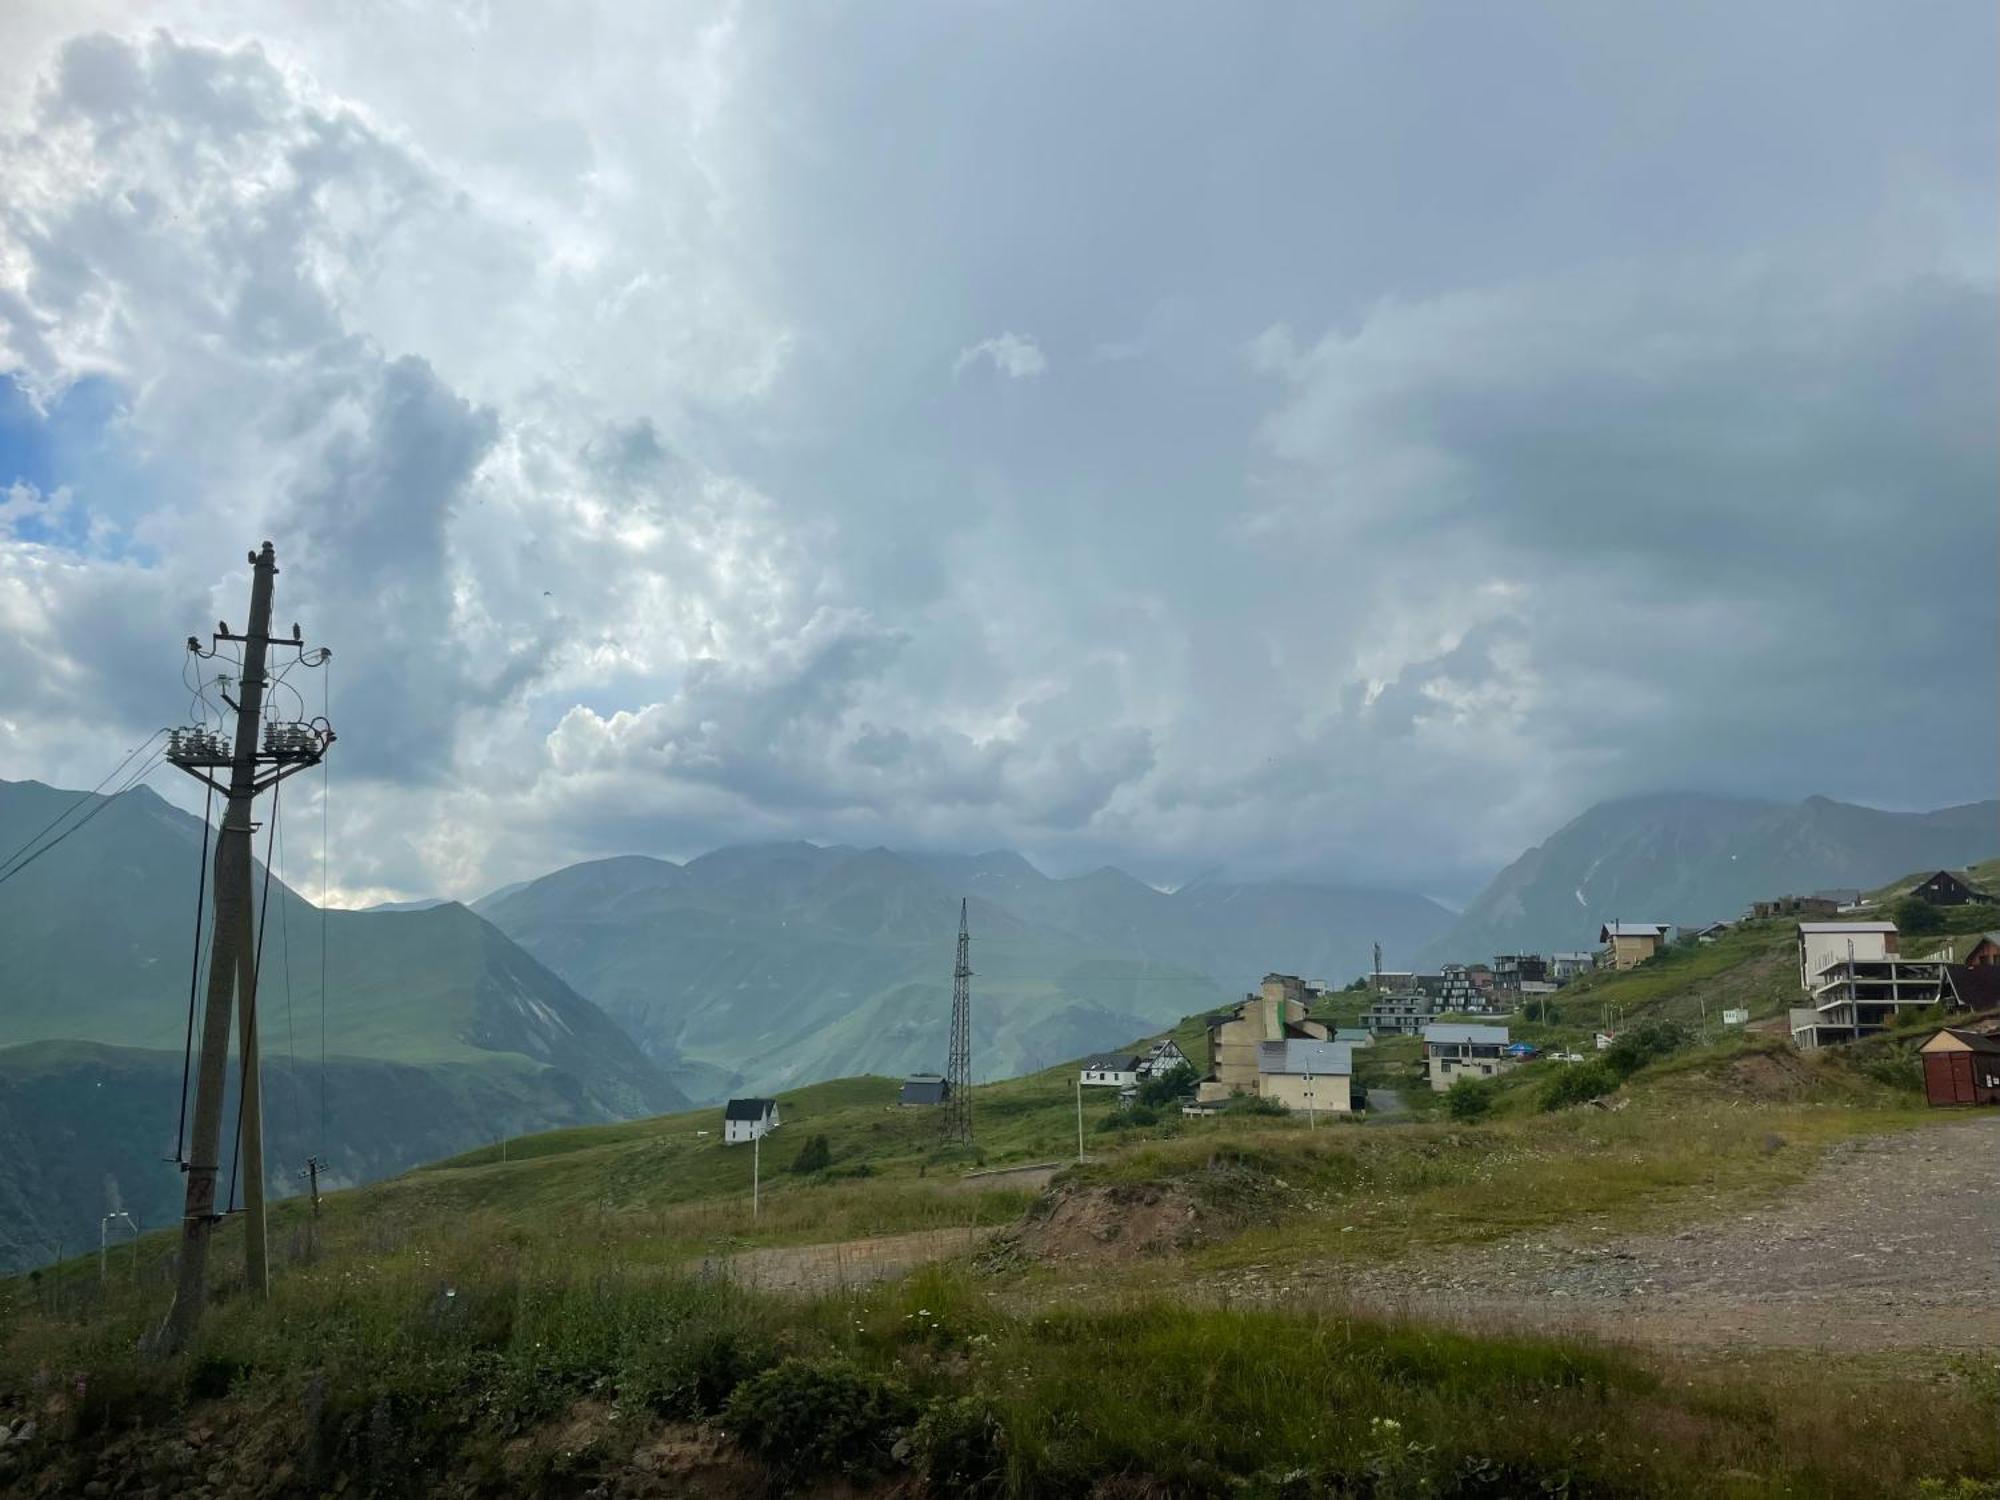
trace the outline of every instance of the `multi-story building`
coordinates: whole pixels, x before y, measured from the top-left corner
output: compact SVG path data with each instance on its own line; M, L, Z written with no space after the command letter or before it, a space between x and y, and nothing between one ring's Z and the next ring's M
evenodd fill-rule
M1438 1001L1419 990L1403 993L1376 995L1361 1018L1361 1024L1372 1032L1406 1035L1416 1035L1439 1014Z
M1345 1044L1328 1041L1290 1039L1260 1044L1258 1094L1291 1110L1313 1112L1349 1112L1352 1108L1351 1079L1351 1048Z
M1611 922L1602 925L1599 940L1606 945L1602 952L1609 967L1621 971L1631 969L1653 957L1666 943L1669 925L1659 923Z
M1308 1019L1303 982L1292 975L1267 974L1257 994L1251 994L1230 1010L1211 1016L1207 1025L1208 1071L1198 1088L1198 1098L1204 1101L1224 1100L1234 1094L1256 1094L1260 1086L1260 1047L1264 1042L1291 1040L1330 1041L1333 1029L1330 1023Z
M1902 1010L1923 1008L1953 1001L1947 964L1889 956L1849 959L1843 955L1818 971L1807 1006L1793 1008L1790 1015L1793 1040L1804 1049L1852 1041L1888 1029Z
M1566 984L1594 970L1596 966L1596 954L1589 952L1559 952L1551 955L1548 968L1549 978L1557 985Z
M1508 1053L1509 1032L1505 1026L1434 1023L1423 1028L1427 1077L1433 1091L1444 1091L1461 1078L1481 1079L1493 1077L1517 1064L1520 1059Z
M1876 960L1898 956L1898 930L1894 922L1873 922L1800 922L1797 927L1800 983L1802 989L1813 990L1827 965L1840 959Z
M1524 981L1545 982L1549 980L1548 964L1540 954L1504 954L1495 956L1492 967L1495 988L1518 994Z

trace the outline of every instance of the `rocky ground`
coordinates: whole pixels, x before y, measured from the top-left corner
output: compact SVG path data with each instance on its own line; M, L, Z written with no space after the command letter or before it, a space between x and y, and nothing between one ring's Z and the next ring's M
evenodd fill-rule
M1934 1128L1863 1138L1834 1147L1806 1183L1764 1205L1674 1232L1593 1239L1574 1234L1538 1234L1362 1269L1331 1263L1235 1270L1216 1278L1207 1289L1230 1300L1335 1299L1359 1306L1474 1325L1556 1326L1645 1342L1690 1346L1820 1347L1854 1351L1905 1348L1992 1348L2000 1344L2000 1115L1988 1114Z

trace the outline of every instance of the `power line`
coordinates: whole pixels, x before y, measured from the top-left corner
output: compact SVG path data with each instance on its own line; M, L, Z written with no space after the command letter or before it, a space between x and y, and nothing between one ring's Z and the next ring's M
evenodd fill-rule
M176 1161L185 1164L186 1115L192 1058L195 1011L204 944L203 921L208 872L208 858L214 789L211 785L206 792L203 819L203 833L197 880L197 903L191 951L190 977L177 1135Z
M248 994L237 997L243 1021L239 1063L240 1069L236 1149L232 1157L228 1210L234 1212L239 1160L242 1154L242 1127L246 1100L254 1081L252 1075L258 1052L256 997L259 991L263 943L266 934L273 856L278 828L279 791L274 786L272 817L267 842L264 876L250 963ZM262 1172L261 1151L251 1169Z
M1 886L29 867L37 860L57 847L85 827L122 795L149 775L165 758L164 747L157 750L113 792L104 798L78 821L53 839L38 848L0 875ZM90 797L96 792L83 794Z
M64 821L79 807L101 791L110 782L137 756L168 732L163 727L129 752L123 760L94 787L88 791L80 793L50 821L0 861L0 868L12 864L14 860L51 830Z
M323 758L321 764L323 778L322 795L322 843L320 853L322 896L320 904L318 1126L315 1156L324 1158L326 1151L326 1017L327 995L327 916L329 885L328 858L328 832L330 817L330 762ZM323 721L330 725L330 658L322 657Z
M277 879L281 890L280 907L281 947L287 1038L287 1069L289 1116L295 1140L303 1141L300 1125L301 1110L293 1010L289 945L288 900L291 892L281 873ZM278 864L281 871L284 863L284 848L277 796L274 791L272 817Z

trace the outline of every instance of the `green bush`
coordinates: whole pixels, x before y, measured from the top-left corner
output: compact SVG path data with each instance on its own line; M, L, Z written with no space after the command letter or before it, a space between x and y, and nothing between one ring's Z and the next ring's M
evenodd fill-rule
M1139 1088L1137 1102L1143 1106L1156 1106L1174 1103L1195 1093L1199 1077L1191 1065L1182 1063L1164 1073L1148 1079Z
M1674 1022L1662 1019L1653 1019L1638 1023L1621 1033L1605 1053L1602 1061L1622 1082L1641 1068L1686 1046L1689 1040L1686 1030Z
M981 1397L963 1397L936 1401L924 1412L911 1433L910 1444L914 1466L932 1494L941 1496L988 1497L1004 1494L1007 1462L1005 1429L994 1407Z
M1491 1081L1459 1078L1444 1093L1444 1107L1449 1118L1455 1121L1466 1122L1477 1120L1490 1112L1496 1090Z
M1621 1081L1620 1077L1603 1062L1593 1062L1563 1065L1560 1070L1544 1087L1540 1097L1540 1106L1543 1111L1555 1111L1587 1102L1615 1091Z
M738 1387L772 1367L776 1358L769 1345L737 1328L703 1319L693 1322L637 1353L620 1382L621 1396L637 1400L665 1416L686 1421L712 1417L722 1412Z
M789 1169L792 1174L808 1175L823 1171L831 1166L832 1156L829 1138L824 1134L815 1134L807 1139Z
M1283 1116L1289 1113L1285 1106L1275 1100L1261 1096L1249 1096L1236 1099L1230 1104L1230 1113L1238 1115L1260 1115Z
M1943 914L1938 907L1913 895L1909 895L1897 900L1892 911L1892 918L1902 934L1935 934L1945 930L1946 922Z
M841 1360L813 1361L793 1357L740 1385L728 1401L723 1418L726 1431L785 1477L820 1477L834 1472L860 1478L881 1471L891 1465L893 1446L914 1415L912 1402L902 1387Z

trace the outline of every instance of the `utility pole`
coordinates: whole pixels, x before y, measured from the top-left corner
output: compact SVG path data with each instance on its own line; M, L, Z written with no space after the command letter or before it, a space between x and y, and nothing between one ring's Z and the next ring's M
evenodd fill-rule
M188 651L199 659L212 659L223 641L243 646L235 702L222 695L237 714L233 745L206 724L171 732L168 760L228 799L213 861L214 911L208 984L202 1023L194 1119L184 1167L187 1177L176 1294L158 1341L163 1353L180 1351L196 1328L207 1301L207 1254L218 1215L216 1206L232 1002L240 1009L241 1112L240 1161L245 1184L247 1270L253 1294L268 1292L260 1090L256 1016L256 964L252 896L254 805L258 795L292 774L318 763L334 738L330 724L263 722L269 648L296 649L300 662L319 666L331 652L305 650L297 625L290 640L271 638L270 625L277 564L269 541L249 557L253 573L248 631L238 636L222 621L205 652L196 637L188 637ZM226 767L227 785L215 778Z
M1084 1157L1084 1133L1082 1099L1082 1085L1081 1072L1080 1070L1075 1084L1076 1098L1077 1159L1080 1164Z
M760 1208L761 1148L761 1133L753 1136L753 1221L759 1217Z
M301 1175L308 1177L311 1218L310 1223L310 1255L317 1260L320 1243L320 1227L321 1197L318 1185L318 1178L321 1165L317 1155L308 1155L305 1171Z
M973 1141L971 1110L969 983L972 972L969 961L968 902L962 898L954 971L950 1045L947 1070L948 1094L943 1122L944 1138L949 1143L971 1145Z

